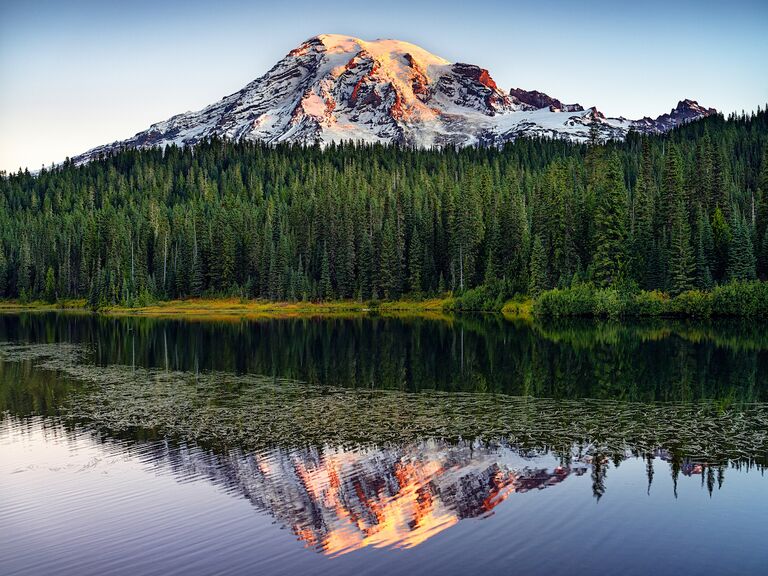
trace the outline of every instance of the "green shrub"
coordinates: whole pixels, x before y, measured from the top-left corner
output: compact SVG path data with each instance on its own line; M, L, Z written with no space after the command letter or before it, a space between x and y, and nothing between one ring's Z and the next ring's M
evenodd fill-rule
M768 283L756 281L748 282L735 282L715 287L712 291L712 313L716 316L737 316L763 318L768 318Z
M590 285L581 285L576 287L561 289L555 289L544 292L534 302L534 313L538 315L555 317L566 316L592 316L595 312L595 291Z
M630 309L626 311L628 315L639 316L660 316L668 313L670 302L669 297L660 291L655 290L653 291L642 291L635 295L630 304Z
M587 284L568 289L556 289L544 292L534 301L534 313L543 316L592 316L613 318L623 316L678 316L704 318L715 316L748 317L758 319L768 319L768 282L752 281L748 282L737 282L716 286L712 291L688 290L671 299L664 293L657 291L634 293L613 288L597 289Z
M479 286L465 291L454 299L448 308L457 311L498 312L501 310L506 300L512 296L509 292L509 287L502 281L498 281L491 284Z
M599 289L594 292L593 315L600 317L607 317L614 318L623 316L628 307L628 297L622 294L618 290L611 288Z
M693 317L706 318L710 317L712 313L712 294L709 292L705 292L698 290L690 290L681 293L670 302L670 312L676 315Z

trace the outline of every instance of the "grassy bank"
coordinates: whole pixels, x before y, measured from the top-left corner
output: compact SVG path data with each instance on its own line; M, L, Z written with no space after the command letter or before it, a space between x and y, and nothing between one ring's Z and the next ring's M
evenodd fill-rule
M84 299L68 299L52 303L41 300L30 301L12 300L0 300L0 312L40 311L59 311L63 310L74 311L87 311L87 301Z
M312 317L350 317L376 314L390 316L408 316L413 315L433 317L445 317L444 311L449 305L451 298L436 298L421 300L381 302L339 301L323 302L275 302L260 300L247 300L235 298L212 298L160 301L142 306L133 307L120 305L101 308L96 313L103 315L161 317L189 317L214 319L251 318ZM0 301L0 312L43 311L72 311L91 312L85 300L69 300L51 304L43 301L24 302L20 301Z
M161 317L187 316L192 317L246 317L250 318L313 317L349 317L374 314L389 315L441 315L446 304L447 299L433 299L418 301L373 302L347 301L311 302L275 302L259 300L234 299L192 299L157 302L150 305L138 307L115 306L100 310L102 314Z

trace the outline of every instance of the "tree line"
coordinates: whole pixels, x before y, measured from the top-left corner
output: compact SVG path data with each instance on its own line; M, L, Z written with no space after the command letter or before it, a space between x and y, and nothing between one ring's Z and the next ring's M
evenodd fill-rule
M589 145L549 139L521 139L499 148L421 150L391 146L346 143L327 146L269 145L213 139L193 147L116 151L80 167L71 161L39 172L0 173L0 297L28 299L87 298L93 306L195 296L234 296L277 300L390 299L425 296L486 286L508 297L586 283L629 290L662 290L675 295L692 288L707 289L727 281L768 278L768 120L764 109L749 115L713 116L656 137L630 133L625 141Z

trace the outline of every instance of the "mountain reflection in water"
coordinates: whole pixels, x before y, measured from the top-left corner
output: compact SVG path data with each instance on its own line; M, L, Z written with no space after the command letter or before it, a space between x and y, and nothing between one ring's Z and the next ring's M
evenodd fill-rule
M526 461L509 448L490 448L463 442L457 445L435 442L425 442L404 447L347 451L339 448L311 449L291 452L276 450L260 456L243 457L237 461L234 470L239 486L255 506L268 511L286 525L308 546L330 555L342 554L364 547L413 547L464 519L487 516L511 494L555 486L574 473L580 475L586 473L587 465L540 467L536 461Z
M604 494L606 472L616 464L603 457L594 457L574 449L569 459L546 452L526 451L502 443L426 440L397 446L276 448L250 453L235 449L223 454L191 444L159 440L118 439L87 430L66 428L58 419L20 418L7 414L0 416L0 440L6 441L14 436L44 436L47 441L65 442L70 453L95 446L101 456L91 459L80 471L99 461L135 460L156 474L169 474L182 483L201 479L235 496L245 497L258 511L268 514L281 526L288 529L307 547L328 556L338 556L367 547L412 548L467 519L484 519L493 515L497 507L514 495L555 487L572 477L590 476L593 494L598 499ZM678 474L701 477L710 492L722 484L724 468L688 460L680 462L664 451L645 456L649 490L653 480L654 464L667 459L676 487Z
M233 452L225 457L197 448L158 443L153 457L155 466L159 460L181 478L202 477L232 493L244 495L258 510L268 513L283 526L288 528L308 547L330 556L340 555L369 546L403 548L413 547L466 519L490 517L499 505L513 495L555 487L572 476L591 476L593 496L599 500L605 491L605 479L609 469L619 464L605 458L581 454L576 448L568 461L549 453L527 453L509 445L468 442L423 441L402 446L374 447L349 449L329 446L289 450L279 448L252 454ZM679 461L666 451L645 456L648 492L653 481L655 463L667 462L677 492L678 476L700 476L709 492L722 486L725 468L687 459Z
M131 568L131 573L418 574L507 573L512 565L522 573L592 574L594 565L561 563L590 549L629 574L648 574L664 556L663 573L759 573L764 564L765 468L768 463L768 347L764 330L733 324L644 323L636 325L584 323L529 327L489 321L430 322L392 319L334 320L207 324L50 315L0 316L0 522L0 574L104 574L117 565ZM739 558L738 570L724 559Z

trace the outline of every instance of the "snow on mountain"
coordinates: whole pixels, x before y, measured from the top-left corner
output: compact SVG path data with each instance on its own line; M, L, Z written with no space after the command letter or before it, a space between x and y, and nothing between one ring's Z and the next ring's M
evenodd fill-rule
M498 87L487 70L469 64L449 62L413 44L394 40L365 41L349 36L327 34L311 38L287 54L272 69L237 92L197 112L187 112L158 123L124 141L101 146L75 158L80 164L116 148L176 145L190 145L212 136L270 142L296 142L305 144L353 141L392 143L423 147L454 145L498 145L521 136L537 135L586 141L594 123L601 139L623 138L631 127L643 132L660 132L716 112L685 99L669 114L635 121L622 118L606 118L594 108L585 109L577 104L565 104L538 91L514 89L507 94Z

